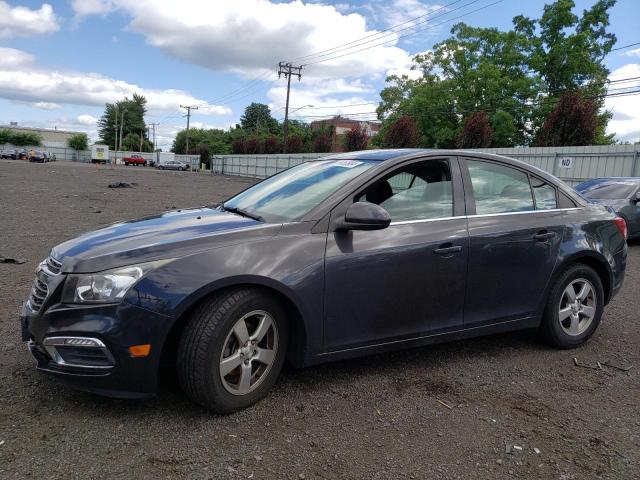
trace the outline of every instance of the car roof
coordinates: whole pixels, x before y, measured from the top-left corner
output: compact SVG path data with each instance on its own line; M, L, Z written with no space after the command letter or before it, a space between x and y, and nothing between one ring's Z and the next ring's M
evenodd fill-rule
M380 149L376 150L369 150L349 152L342 153L328 156L323 158L323 160L347 160L352 159L376 161L385 161L410 154L431 151L433 149Z

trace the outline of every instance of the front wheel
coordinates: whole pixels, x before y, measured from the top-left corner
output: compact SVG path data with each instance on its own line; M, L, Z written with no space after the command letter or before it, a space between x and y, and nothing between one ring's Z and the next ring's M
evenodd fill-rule
M553 284L547 302L541 327L543 333L552 344L560 348L574 348L586 342L593 334L599 325L604 305L604 290L599 275L591 268L582 264L576 264L562 273Z
M178 347L178 375L182 389L192 400L216 412L226 414L248 407L264 397L275 383L280 373L285 359L288 340L288 326L285 311L273 297L260 291L249 289L239 289L219 295L203 302L192 314L188 321Z

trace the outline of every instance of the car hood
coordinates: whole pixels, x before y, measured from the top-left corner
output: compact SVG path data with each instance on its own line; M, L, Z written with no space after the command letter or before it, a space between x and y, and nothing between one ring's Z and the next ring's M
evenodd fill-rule
M160 259L175 258L224 245L274 235L279 231L280 225L268 224L234 214L207 207L173 211L159 215L113 224L95 231L89 232L60 244L52 249L51 256L62 262L62 271L67 273L76 272L94 272L126 265Z

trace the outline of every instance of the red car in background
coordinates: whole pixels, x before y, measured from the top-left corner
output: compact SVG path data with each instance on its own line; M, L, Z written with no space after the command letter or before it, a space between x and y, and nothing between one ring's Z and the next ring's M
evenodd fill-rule
M132 154L131 156L125 157L123 159L123 163L126 165L134 165L134 166L138 165L147 166L148 162L145 158L141 156L136 154Z

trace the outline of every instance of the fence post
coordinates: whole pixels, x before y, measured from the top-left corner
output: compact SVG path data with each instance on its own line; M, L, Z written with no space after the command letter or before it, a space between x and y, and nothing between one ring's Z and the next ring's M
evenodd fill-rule
M635 146L634 147L633 159L632 168L632 176L636 177L640 175L640 170L639 172L640 164L640 150L637 145Z
M554 153L554 162L552 170L553 175L556 177L558 177L559 172L558 157L558 153L556 150Z

